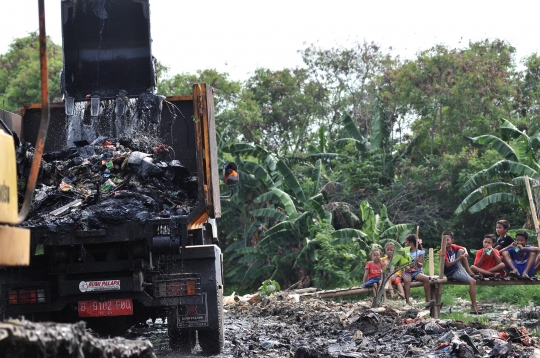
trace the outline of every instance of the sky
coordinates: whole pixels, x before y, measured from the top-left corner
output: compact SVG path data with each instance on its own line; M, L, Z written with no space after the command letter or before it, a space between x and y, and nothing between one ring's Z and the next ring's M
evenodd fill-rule
M199 69L214 68L221 72L227 72L232 80L246 80L259 66L275 70L303 65L299 51L312 44L325 48L349 46L356 41L373 41L385 48L392 47L392 53L406 59L411 59L419 51L441 44L451 47L462 47L473 41L498 38L509 41L517 50L518 59L540 51L540 39L537 32L540 1L460 0L446 1L424 0L336 0L330 1L310 0L227 0L184 1L178 0L150 0L152 47L153 56L170 68L169 74L194 73ZM13 39L26 36L30 32L38 30L38 0L3 0L0 15L0 54L6 52ZM57 43L61 45L60 0L45 0L47 34Z

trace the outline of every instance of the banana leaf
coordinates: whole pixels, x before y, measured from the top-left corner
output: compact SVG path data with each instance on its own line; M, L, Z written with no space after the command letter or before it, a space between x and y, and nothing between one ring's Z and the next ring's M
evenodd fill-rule
M258 259L249 267L249 268L246 272L243 279L242 278L242 283L244 283L248 280L255 278L251 276L266 262L266 257L262 257Z
M405 235L402 234L407 234L411 233L414 228L414 224L397 224L390 227L381 233L380 236L382 238L391 238L395 240L397 239L395 238L400 238ZM399 241L401 240L396 240Z
M501 139L498 137L491 135L482 135L474 138L466 137L474 144L485 146L490 146L498 152L502 156L507 160L518 162L518 157L515 152L513 148Z
M392 259L392 265L395 266L399 266L404 265L411 261L410 251L410 247L403 247L398 249L396 246Z
M263 208L255 210L254 210L250 212L251 215L255 217L267 217L273 219L277 221L284 221L288 219L288 217L281 212L278 211L270 208Z
M364 153L369 151L369 146L364 140L360 141L353 138L343 138L335 141L334 143L336 147L341 148L347 144L351 142L354 143L357 150Z
M468 211L471 213L475 213L480 211L484 209L489 205L497 203L507 203L518 204L518 198L516 195L509 193L497 193L488 196L484 198L478 202L474 205L470 207Z
M319 152L323 153L326 152L327 145L326 132L326 128L325 126L321 126L318 131L319 143L319 149L318 147Z
M500 118L501 123L502 123L500 128L499 129L503 135L503 139L510 139L510 138L514 139L523 136L529 141L529 137L523 132L519 130L519 129L506 119Z
M256 247L244 247L236 250L237 253L242 254L256 254L260 252L260 250Z
M288 194L277 188L273 188L268 192L261 195L253 200L256 203L260 203L266 201L271 201L275 200L279 201L285 211L289 216L297 213L294 203Z
M247 171L251 173L257 178L263 181L267 188L269 188L273 187L274 183L271 177L268 173L263 167L258 164L251 161L244 161L242 164L242 169ZM239 179L242 180L242 178Z
M497 193L506 193L514 191L514 185L507 183L501 182L497 182L482 186L470 193L461 203L455 211L454 214L459 214L467 209L483 198L489 195Z
M226 252L237 252L235 251L242 247L244 246L244 242L242 240L238 240L227 246L227 248L223 251Z
M260 268L253 274L252 279L254 279L264 275L268 273L273 271L275 269L275 265L268 265Z
M321 181L322 163L320 159L316 161L312 174L312 180L314 184L314 186L312 195L316 195L320 189L322 184L321 185Z
M364 243L365 247L369 245L362 239L368 238L368 235L362 231L355 229L348 228L335 231L331 234L334 239L331 243L332 245L347 244L358 241Z
M502 160L492 165L490 168L488 168L480 171L473 175L460 189L461 192L467 193L482 185L482 182L488 179L495 178L499 178L503 174L513 174L517 176L528 176L535 179L540 179L540 175L539 172L528 166L514 161Z
M360 142L364 142L365 140L364 138L358 129L355 123L349 113L345 111L342 115L342 119L344 134L348 136L350 138L352 138Z
M296 177L291 171L287 165L280 159L277 163L277 167L280 173L283 175L285 184L295 193L296 197L302 204L307 206L308 203L302 188L298 181Z

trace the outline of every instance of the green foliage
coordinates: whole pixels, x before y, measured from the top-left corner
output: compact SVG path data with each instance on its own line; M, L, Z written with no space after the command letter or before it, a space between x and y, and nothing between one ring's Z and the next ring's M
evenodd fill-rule
M263 297L269 296L278 292L282 289L281 288L278 282L274 280L269 279L264 281L262 285L259 289L260 296Z
M470 139L473 145L489 146L501 155L504 159L497 162L488 168L481 170L470 177L460 190L465 193L470 192L457 208L454 213L458 214L466 210L473 214L494 203L519 204L523 209L528 210L528 200L524 200L524 176L534 179L540 179L538 156L539 145L523 132L518 129L507 120L501 119L502 125L500 129L501 136L485 135Z
M473 42L460 50L437 45L402 63L388 55L375 44L356 44L351 48L322 49L312 46L302 52L306 68L275 70L258 69L220 112L218 126L223 130L224 154L238 162L241 182L236 198L223 205L224 213L219 225L233 250L227 252L229 280L254 287L271 277L284 285L309 278L320 287L353 284L372 245L391 237L400 241L403 237L396 235L399 225L388 232L380 229L385 217L391 221L420 227L420 235L427 246L439 246L441 230L452 229L462 244L478 248L484 234L493 232L496 219L508 218L516 228L527 221L519 207L525 208L522 174L537 172L540 135L537 119L540 95L540 61L536 55L527 58L522 71L516 70L513 47L503 40ZM380 217L366 220L359 205L367 199ZM235 250L249 247L256 251Z
M24 104L41 102L41 88L39 44L39 37L37 33L33 32L26 37L15 39L10 45L7 53L0 55L0 105L4 106L3 109L15 112ZM48 38L47 45L47 55L49 82L49 99L52 101L60 101L60 90L59 78L62 67L62 54L61 47L55 44Z
M314 266L313 273L313 281L315 287L330 289L342 287L347 287L358 284L358 277L351 277L350 272L351 268L359 254L363 253L350 244L336 245L332 243L333 239L330 231L321 231L316 234L316 239L319 245L318 258Z
M396 107L401 117L414 119L410 125L415 135L421 135L423 139L418 146L419 150L427 156L449 153L458 154L466 143L463 136L471 136L480 133L489 133L496 125L499 117L509 117L512 108L511 99L515 91L512 81L515 65L513 61L514 48L506 42L499 40L470 42L468 47L461 49L451 49L442 45L438 45L419 53L416 59L408 62L381 77L382 97L389 103L389 107Z
M370 253L375 247L382 248L388 242L394 242L397 248L401 248L399 243L404 241L405 236L411 233L415 225L409 224L399 224L395 225L389 220L385 206L382 207L380 214L376 214L367 201L363 201L360 205L360 209L363 223L362 230L350 229L351 228L338 230L332 233L333 240L332 245L349 245L351 252L356 255L350 269L349 278L359 277L363 270L365 262L369 260ZM404 252L397 250L397 257L401 257Z

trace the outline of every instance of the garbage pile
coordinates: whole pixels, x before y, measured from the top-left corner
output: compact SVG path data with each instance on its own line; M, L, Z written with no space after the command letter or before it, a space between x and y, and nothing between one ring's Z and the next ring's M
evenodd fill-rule
M540 353L538 340L523 326L500 327L500 322L487 322L475 321L467 323L441 319L437 320L429 318L429 312L415 309L402 310L402 306L371 308L369 302L363 301L355 303L326 301L314 298L305 300L292 293L281 292L275 295L255 300L254 296L227 298L225 306L229 320L233 322L234 334L230 334L230 349L233 357L279 357L292 356L297 358L334 357L345 358L422 356L422 357L536 357ZM244 327L242 322L249 320L259 320L257 327Z
M43 323L36 323L24 320L9 320L0 323L0 355L4 357L21 358L32 357L36 358L57 357L65 357L76 358L91 357L156 358L151 341L141 339L133 340L117 337L110 339L102 339L94 337L86 331L84 321L73 324L63 324L47 322Z
M197 178L179 161L174 159L175 154L172 148L164 144L151 146L143 141L135 142L128 139L116 139L100 137L88 145L44 154L31 211L27 220L21 225L28 227L47 227L54 232L58 226L69 226L71 230L89 230L103 228L110 224L117 224L132 220L141 221L173 215L188 215L198 203L198 189ZM19 177L19 192L23 193L26 184L33 155L33 148L27 143L22 143L17 150L17 161Z

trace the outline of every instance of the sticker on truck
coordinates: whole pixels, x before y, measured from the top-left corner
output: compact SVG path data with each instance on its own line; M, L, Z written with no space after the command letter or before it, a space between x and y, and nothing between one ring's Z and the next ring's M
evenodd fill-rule
M81 281L79 284L79 290L82 292L105 291L116 290L120 290L120 280L102 280L100 281Z
M205 292L202 293L203 299L203 304L198 304L178 305L178 328L199 327L207 327L209 323L208 322L208 315L207 296Z

